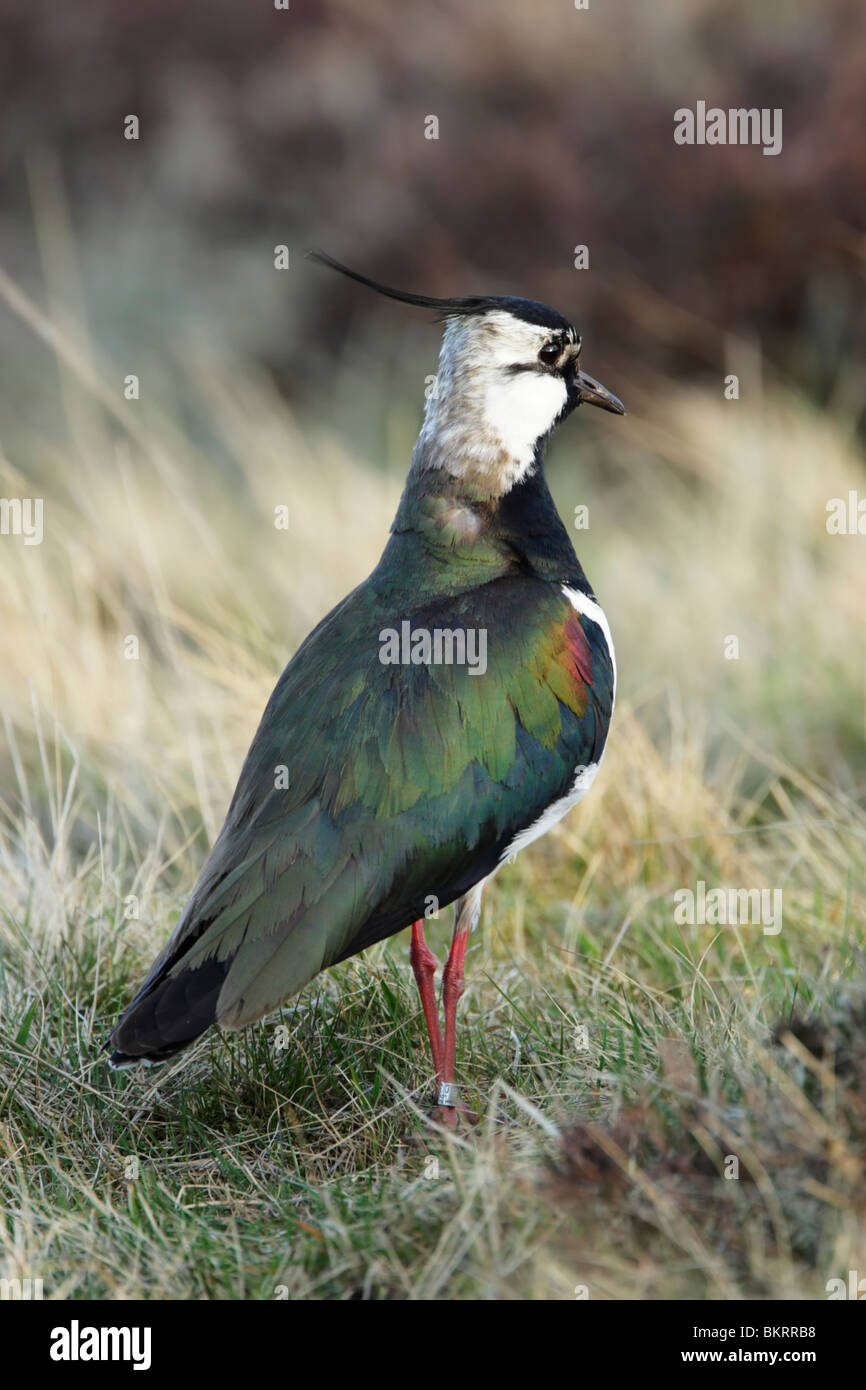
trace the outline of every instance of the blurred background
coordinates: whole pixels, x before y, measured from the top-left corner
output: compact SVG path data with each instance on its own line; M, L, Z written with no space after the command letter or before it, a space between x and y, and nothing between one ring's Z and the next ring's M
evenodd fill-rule
M2 440L5 462L85 520L62 531L110 570L97 604L135 611L144 602L121 523L97 515L139 488L185 603L243 605L229 570L233 544L249 575L270 564L265 603L245 629L264 629L281 650L375 562L423 410L425 382L434 371L439 333L424 314L387 303L304 262L304 248L317 245L377 278L434 295L505 291L543 299L574 317L584 334L586 367L624 398L631 414L622 424L582 417L556 438L549 473L565 515L591 503L589 529L575 539L624 645L622 672L638 684L674 671L737 714L739 696L795 755L807 728L825 758L862 767L863 710L860 615L857 537L827 537L825 503L864 482L860 455L866 382L866 28L857 0L757 6L709 0L603 4L434 3L411 15L374 0L241 7L223 2L129 6L106 0L58 9L0 0L0 252L5 302L0 309ZM769 158L758 147L675 145L673 111L696 104L783 109L783 151ZM817 636L804 617L831 558L843 592L829 597ZM215 573L178 543L174 528L211 526ZM273 535L272 505L292 505L292 539ZM75 648L89 624L68 613L60 628ZM722 638L740 635L741 667L721 660ZM127 374L140 377L140 401L123 398ZM723 399L726 374L738 375L740 400ZM52 563L33 548L23 558L33 572ZM274 269L274 247L288 248L289 270ZM123 138L128 115L139 118L139 140ZM575 269L575 247L587 247L588 269ZM347 456L358 475L349 487L340 470ZM21 547L3 549L20 577ZM331 465L324 510L314 499ZM780 643L792 670L779 677Z
M242 1095L251 1179L233 1198L255 1224L285 1176L260 1139L285 1091L297 1149L324 1201L342 1201L341 1175L379 1156L359 1095L379 1095L378 1054L357 1050L344 1097L332 1061L348 1008L357 1008L355 1037L392 1038L391 998L417 1023L401 939L320 980L291 1015L320 1062L267 1073L269 1024L234 1052L223 1098L209 1052L193 1061L198 1087L167 1089L166 1125L121 1124L98 1061L90 1090L75 1080L173 924L221 822L245 751L278 672L312 625L377 563L400 493L440 341L428 315L381 299L303 260L312 245L385 282L434 295L506 292L545 300L579 324L586 368L626 402L624 420L582 410L555 436L547 469L554 493L573 538L614 632L621 684L609 751L592 798L494 883L463 1006L479 1086L505 1076L549 1116L610 1115L636 1095L655 1097L675 1155L693 1123L700 1150L711 1121L689 1109L696 1086L712 1096L719 1154L737 1126L780 1187L771 1237L733 1205L723 1235L714 1226L718 1180L691 1210L707 1244L659 1267L645 1257L645 1227L626 1232L618 1259L592 1165L576 1223L598 1220L554 1270L505 1286L495 1238L465 1278L486 1296L563 1296L596 1258L610 1297L710 1294L815 1297L815 1272L863 1267L863 1111L827 1169L827 1124L782 1086L766 1049L778 1018L802 1007L830 1016L851 982L862 990L866 861L864 534L827 532L828 502L866 499L866 26L861 1L637 0L478 0L405 7L378 0L260 3L0 0L0 496L44 499L43 542L0 536L0 1033L16 1071L17 1153L51 1153L30 1209L14 1176L11 1203L32 1212L9 1267L32 1273L52 1230L69 1291L212 1290L208 1264L190 1248L191 1287L168 1237L134 1270L119 1224L87 1191L54 1229L68 1174L97 1133L104 1175L127 1142L160 1145L165 1208L173 1220L187 1176L172 1115L194 1095L209 1136L200 1181L214 1184L209 1222L218 1236L226 1114ZM672 928L671 893L697 880L785 890L785 929L779 936ZM782 109L782 147L676 145L674 111L696 105ZM332 1256L337 1297L370 1267L345 1244ZM450 1291L465 1254L458 1248L411 1287ZM659 1060L672 1032L700 1072L700 1084ZM404 1219L403 1177L384 1193L377 1231ZM509 1170L496 1188L507 1230L524 1183ZM681 1209L676 1163L664 1156L653 1178ZM73 1110L82 1124L73 1159L52 1149ZM578 1055L566 1040L577 1018L602 1048ZM840 1037L863 1069L862 1021ZM413 1062L389 1059L407 1089L420 1084ZM323 1259L316 1230L308 1239L311 1280ZM569 1162L580 1181L588 1165L577 1139ZM427 1184L433 1231L446 1202ZM272 1212L278 1249L286 1212ZM296 1249L288 1279L304 1279Z
M656 370L675 380L718 381L731 337L758 340L765 363L823 403L834 400L859 415L863 398L866 141L866 27L858 0L779 0L770 7L732 0L620 0L577 11L569 0L531 4L435 0L410 15L381 0L292 0L291 8L159 0L136 6L101 0L54 9L17 0L0 2L0 169L3 191L0 243L7 272L33 286L42 285L60 217L75 240L76 270L54 263L53 293L83 299L93 337L112 357L178 354L193 330L267 371L291 401L322 379L323 358L403 371L414 323L366 299L307 270L299 258L313 244L396 284L436 294L505 290L548 300L579 316L592 357L608 363L623 389ZM751 146L687 147L673 144L673 111L701 99L714 106L783 108L783 153L769 158ZM0 324L5 379L19 392L14 429L44 418L30 358L6 315ZM273 272L273 245L288 244L293 269L280 277ZM138 143L123 139L123 118L133 112L141 123ZM589 272L572 269L577 244L589 247ZM438 117L438 140L424 138L426 116Z

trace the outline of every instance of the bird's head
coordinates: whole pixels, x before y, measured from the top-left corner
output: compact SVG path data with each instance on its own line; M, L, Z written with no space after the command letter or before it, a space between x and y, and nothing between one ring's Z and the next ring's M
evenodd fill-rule
M438 371L413 459L414 469L442 468L491 498L503 495L536 466L546 437L577 405L590 404L620 415L626 413L620 400L580 368L582 341L576 328L559 312L539 302L506 296L472 296L454 299L439 299L392 289L350 270L322 253L312 252L313 259L389 297L432 310L445 325Z

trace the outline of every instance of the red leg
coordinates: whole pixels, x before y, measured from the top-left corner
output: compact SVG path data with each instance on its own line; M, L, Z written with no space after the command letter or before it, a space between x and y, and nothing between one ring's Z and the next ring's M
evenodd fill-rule
M465 988L464 967L470 927L469 923L462 925L458 917L449 954L443 974L442 988L445 1018L444 1063L442 1081L453 1084L456 1064L456 1016L457 1006Z
M445 1017L444 1053L438 1102L434 1116L450 1128L458 1128L458 1110L470 1113L458 1101L454 1083L456 1060L456 1019L457 1005L465 989L464 966L470 931L477 922L480 914L482 884L478 884L458 904L455 925L450 952L443 974L443 997Z
M417 920L411 927L410 961L416 980L430 1040L434 1066L437 1074L437 1081L441 1083L444 1059L444 1051L433 982L437 963L435 957L428 947L424 933L423 920Z

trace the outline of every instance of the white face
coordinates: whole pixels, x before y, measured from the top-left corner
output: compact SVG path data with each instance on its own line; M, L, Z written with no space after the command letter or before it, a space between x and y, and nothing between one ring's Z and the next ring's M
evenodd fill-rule
M523 322L506 313L486 315L483 327L490 333L484 346L490 349L483 369L484 385L482 412L486 426L500 437L507 451L517 460L531 460L538 440L549 432L566 404L567 390L563 377L544 369L538 361L539 350L553 338L550 330ZM529 370L508 370L517 365Z
M496 469L501 493L509 490L533 466L537 442L551 430L567 403L568 393L564 377L539 359L539 353L550 342L563 342L559 362L576 357L575 336L524 322L501 310L480 316L447 321L440 358L436 394L430 399L418 447L423 452L424 466L440 466L458 476L472 469Z

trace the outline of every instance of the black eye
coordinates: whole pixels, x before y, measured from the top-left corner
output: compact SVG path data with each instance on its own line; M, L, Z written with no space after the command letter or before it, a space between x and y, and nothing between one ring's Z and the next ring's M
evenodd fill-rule
M560 342L552 341L543 345L538 354L539 361L547 365L551 365L555 363L559 357L562 351L562 345Z

